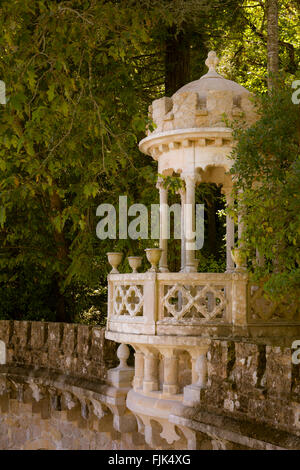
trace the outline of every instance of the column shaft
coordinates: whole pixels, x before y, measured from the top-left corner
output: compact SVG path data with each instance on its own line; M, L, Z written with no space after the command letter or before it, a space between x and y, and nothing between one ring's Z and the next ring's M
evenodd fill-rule
M163 182L161 178L159 178L157 184L157 188L159 189L160 209L160 248L163 250L159 264L159 270L162 272L168 272L168 263L167 259L168 243L168 206L167 208L168 200L168 190L163 186Z
M194 174L184 176L186 187L186 200L184 212L184 222L185 246L186 253L185 254L185 272L196 272L195 261L195 196L195 181L196 179Z
M138 350L136 350L135 355L135 369L134 384L134 388L136 389L141 388L143 387L144 369L144 356L142 352Z
M155 353L147 351L146 353L145 351L144 364L144 370L143 391L146 392L158 390L158 361L157 356Z
M204 388L206 387L207 379L207 362L206 353L204 354L200 354L197 359L195 364L196 370L197 375L198 373L198 381L197 379L196 385L200 388Z
M180 196L181 200L181 267L180 272L184 272L186 256L186 243L185 238L184 223L185 217L184 212L186 200L186 192L184 188L181 188L178 192Z
M234 262L231 255L231 250L234 246L234 221L228 214L226 217L226 272L229 273L234 271ZM232 197L230 193L231 189L225 192L227 205L231 205L233 201Z
M242 238L244 228L244 224L242 220L242 216L241 213L239 213L238 218L238 234L239 246L242 250L243 246L243 244L241 240ZM244 270L245 269L247 265L247 261L245 258L245 260L241 266Z
M174 355L173 350L168 350L164 355L164 368L163 391L165 393L172 394L176 394L178 391L178 359L176 355Z

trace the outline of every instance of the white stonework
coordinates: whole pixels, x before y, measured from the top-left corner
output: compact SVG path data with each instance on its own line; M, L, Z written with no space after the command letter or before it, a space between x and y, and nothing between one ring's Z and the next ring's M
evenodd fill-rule
M234 144L232 130L224 121L224 114L229 120L241 118L249 125L256 120L255 109L250 94L245 88L219 75L215 70L218 60L215 53L211 51L206 62L209 72L198 80L184 86L171 97L165 97L154 101L148 110L156 128L139 143L140 150L158 162L158 174L164 176L179 175L183 183L179 193L181 201L182 241L181 268L179 273L170 273L168 267L168 241L165 236L167 217L164 208L168 202L168 189L160 175L157 184L160 201L160 250L146 250L148 260L153 266L145 273L120 274L114 269L108 277L108 311L106 338L122 344L130 344L135 352L135 369L121 366L108 372L108 382L115 387L128 387L126 406L136 418L139 430L144 436L147 444L152 447L161 448L162 439L175 446L180 436L170 416L183 417L187 409L200 403L207 384L207 353L211 340L218 332L247 326L247 290L248 280L245 272L235 269L231 254L234 247L234 221L227 216L226 241L227 264L225 273L198 273L192 233L195 228L195 186L202 182L212 182L222 184L227 204L231 204L232 179L228 172L234 163L229 157ZM185 426L178 426L187 440L187 446L190 450L196 446L195 432ZM153 263L151 255L160 258L159 269Z

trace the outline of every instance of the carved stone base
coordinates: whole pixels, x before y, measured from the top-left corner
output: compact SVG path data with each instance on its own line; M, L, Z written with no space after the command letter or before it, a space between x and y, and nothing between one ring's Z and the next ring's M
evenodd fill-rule
M183 404L187 406L195 406L195 405L200 403L201 401L201 394L202 388L196 385L189 385L184 387L184 393Z
M134 374L134 368L129 367L125 368L122 368L118 367L113 369L108 370L107 377L107 382L111 385L117 388L122 388L131 387L132 382Z

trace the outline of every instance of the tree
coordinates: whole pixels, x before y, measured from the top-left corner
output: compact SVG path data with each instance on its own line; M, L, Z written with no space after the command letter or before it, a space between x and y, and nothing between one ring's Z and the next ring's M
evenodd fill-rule
M259 107L260 119L247 130L240 128L235 130L235 136L237 143L232 155L234 162L231 172L236 175L235 191L245 228L243 234L242 245L250 260L249 269L254 279L263 281L265 290L271 299L278 301L288 301L290 309L299 305L300 277L300 258L299 254L300 234L299 192L300 178L300 119L299 106L292 103L290 90L283 86L275 89L272 94L261 98ZM255 257L256 248L265 259L265 263L261 265L256 262Z
M95 238L96 210L98 203L108 201L116 204L118 194L127 193L132 200L136 186L150 187L147 181L152 175L152 162L145 157L137 158L136 137L146 125L144 97L135 90L139 81L139 71L135 69L135 57L139 55L143 44L149 40L141 10L129 9L110 2L76 2L72 4L45 0L35 3L15 0L1 4L1 75L7 85L8 105L1 108L0 172L1 177L0 190L1 255L0 262L2 289L22 298L24 276L32 272L37 291L41 283L48 285L49 295L44 304L53 304L58 320L72 320L78 284L93 286L106 275L105 243L101 243ZM23 304L15 310L23 311Z
M232 23L230 29L223 29L221 24L211 40L212 48L218 51L221 58L219 66L226 77L236 81L252 91L259 94L267 91L268 87L267 60L267 45L268 41L267 18L267 0L257 1L246 0L241 2L236 21ZM295 0L281 0L278 4L278 64L280 73L284 76L284 80L290 83L294 80L297 73L300 56L298 24L299 20L299 2Z
M267 53L268 75L268 88L271 89L274 85L274 80L278 74L279 68L279 58L278 35L278 0L266 0L267 18Z
M147 107L155 99L174 91L187 81L199 78L206 71L204 61L207 50L215 48L233 63L232 76L223 61L224 75L261 90L261 76L266 73L266 63L259 64L261 72L258 77L247 73L256 68L257 40L262 41L260 34L266 35L265 24L256 34L251 27L260 24L263 8L245 9L252 2L191 0L129 0L125 2L118 0L81 0L61 1L3 0L0 9L0 25L3 32L0 39L0 77L6 82L8 103L0 109L0 316L17 318L73 320L76 310L105 302L106 275L108 270L105 252L114 249L129 253L142 254L147 241L115 240L99 241L95 235L97 205L105 201L118 206L118 195L128 195L128 204L139 201L149 205L159 201L155 187L156 167L150 158L138 153L137 143L144 135L145 126L150 124L147 118ZM297 61L292 3L291 10L280 30L285 34L279 39L290 46L281 48L280 57L286 67L294 68L292 58ZM217 269L215 261L220 256L222 231L217 221L218 244L214 247L210 235L210 252L216 251L208 264L202 260L201 269ZM219 189L214 188L207 201L214 201ZM242 47L243 53L235 55L235 46ZM94 294L100 284L99 297Z

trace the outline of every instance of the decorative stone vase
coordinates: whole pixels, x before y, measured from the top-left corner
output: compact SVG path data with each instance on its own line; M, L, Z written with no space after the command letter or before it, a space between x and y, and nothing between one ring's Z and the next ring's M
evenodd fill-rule
M110 274L115 274L119 273L118 269L117 269L122 260L123 254L124 253L118 252L108 252L107 255L109 264L111 265L113 269L111 270Z
M231 255L234 262L236 266L236 270L239 271L245 271L246 269L246 261L247 259L245 253L239 248L232 248L231 251Z
M120 362L118 368L128 368L127 361L129 357L130 353L128 346L125 344L121 343L117 350L117 356Z
M138 256L129 256L128 259L129 264L132 270L132 273L137 273L138 268L141 266L142 262L142 257Z
M149 248L145 249L147 259L150 263L151 264L151 268L147 271L152 272L158 272L158 264L160 260L161 256L163 250L160 248Z

